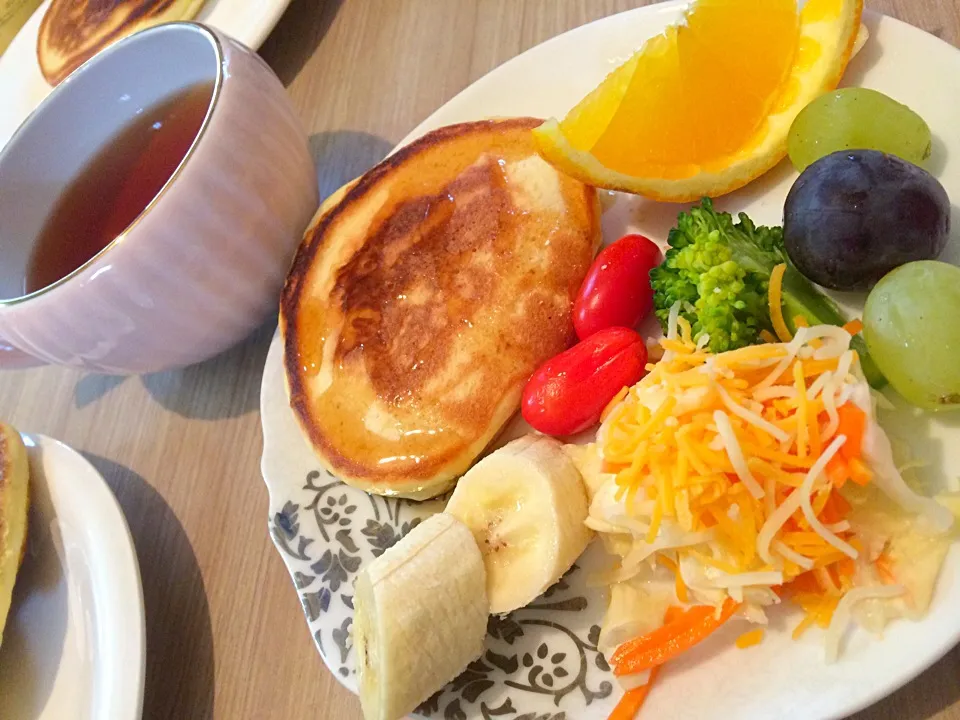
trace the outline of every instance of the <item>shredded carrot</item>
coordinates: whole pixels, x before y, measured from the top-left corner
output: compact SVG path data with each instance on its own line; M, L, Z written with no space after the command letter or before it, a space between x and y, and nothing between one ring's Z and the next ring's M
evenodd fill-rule
M756 628L740 635L735 642L736 646L740 649L745 649L757 645L763 640L764 634L764 630L761 628Z
M653 668L650 672L649 680L646 684L628 691L624 695L612 713L609 715L608 720L634 720L637 714L642 707L653 684L659 672L659 666Z
M685 611L682 607L674 606L667 607L664 617L664 623L667 624L671 623L678 619L683 615Z
M809 324L805 317L801 315L796 315L793 319L794 326L798 328L801 327L809 327Z
M804 572L789 583L788 588L791 593L812 593L818 591L819 585L815 577L813 572Z
M785 262L775 266L770 276L768 296L770 316L775 333L782 342L788 342L792 341L792 336L784 320L782 309L782 285L786 267Z
M850 503L839 493L834 491L829 493L828 498L819 516L823 523L832 524L843 521L849 514L851 509Z
M797 637L811 626L828 627L839 600L853 585L854 562L838 546L837 538L862 553L846 521L853 509L838 489L848 482L867 483L872 477L862 455L869 416L850 401L834 409L829 399L861 382L854 373L836 374L840 364L849 360L849 350L810 340L797 349L777 341L790 339L790 328L807 326L800 316L789 326L783 318L782 289L785 267L779 267L770 278L771 317L778 336L765 332L769 343L713 354L692 344L692 328L678 322L676 337L661 344L671 351L632 389L621 392L605 413L605 430L601 440L604 471L615 475L616 501L645 525L645 542L658 543L664 532L703 533L707 539L653 553L653 561L671 570L678 604L701 602L684 582L679 561L728 575L764 574L785 591L805 612L794 632ZM631 675L660 666L705 639L736 610L740 596L732 588L719 609L703 605L669 610L660 628L621 645L610 660L617 676ZM809 493L809 507L796 505L788 517L773 515L798 492ZM826 459L824 453L830 454L824 473L809 490L803 485L810 469ZM647 564L624 556L624 571L644 572ZM745 634L738 645L748 647L763 638L762 630Z
M839 420L837 433L845 436L846 440L840 449L839 454L849 461L860 457L862 453L863 438L866 428L867 419L865 413L858 407L851 402L847 402L837 409Z
M827 476L834 487L838 489L842 487L850 476L850 470L848 465L839 452L833 456L827 464L826 469Z
M729 598L719 611L713 607L700 605L688 609L671 622L645 635L628 642L617 649L612 658L614 665L614 674L618 676L633 674L662 664L682 653L702 641L725 623L740 606Z
M759 334L760 338L766 343L778 343L779 341L771 332L765 329L762 329Z
M863 322L859 319L855 319L850 321L843 325L843 329L847 331L850 335L856 335L863 331Z

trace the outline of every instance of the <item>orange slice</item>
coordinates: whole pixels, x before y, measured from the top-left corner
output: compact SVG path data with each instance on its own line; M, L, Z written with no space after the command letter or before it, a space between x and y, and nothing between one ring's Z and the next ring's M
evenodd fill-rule
M604 188L641 194L660 200L680 202L722 195L742 187L774 166L784 157L790 127L798 112L817 96L837 86L856 45L864 0L809 0L798 14L796 0L698 0L685 15L684 21L653 38L559 121L552 119L533 131L541 154L556 167L585 182Z

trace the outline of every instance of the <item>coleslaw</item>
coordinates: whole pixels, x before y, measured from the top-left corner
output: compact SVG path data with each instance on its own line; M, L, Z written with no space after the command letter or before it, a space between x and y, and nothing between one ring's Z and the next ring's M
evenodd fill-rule
M853 620L876 632L894 617L920 617L926 610L947 548L954 515L945 507L911 488L896 467L889 440L876 420L875 404L847 329L833 326L799 327L794 338L712 355L692 340L691 329L674 307L660 362L648 366L649 374L608 406L595 444L586 449L580 463L592 495L588 525L598 533L615 563L598 581L611 585L611 599L600 642L627 693L624 704L632 709L649 688L651 673L707 636L730 617L740 617L755 625L736 644L745 648L761 642L769 608L788 599L803 608L803 618L792 632L797 639L813 626L825 629L825 660L837 660L845 631Z

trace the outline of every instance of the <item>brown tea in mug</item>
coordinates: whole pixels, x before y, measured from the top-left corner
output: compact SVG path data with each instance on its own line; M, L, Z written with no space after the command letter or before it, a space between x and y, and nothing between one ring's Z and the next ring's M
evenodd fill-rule
M69 184L57 200L32 249L25 276L24 291L30 293L43 288L70 274L99 252L124 231L150 203L180 164L198 133L209 106L213 83L206 82L191 87L152 107L145 109L113 138Z

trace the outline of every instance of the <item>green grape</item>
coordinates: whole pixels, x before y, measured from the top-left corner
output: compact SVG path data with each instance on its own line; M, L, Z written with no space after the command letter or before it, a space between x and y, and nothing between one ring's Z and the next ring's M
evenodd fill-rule
M960 268L947 263L927 260L908 263L890 272L873 289L868 297L863 315L864 335L870 353L891 385L911 404L933 410L960 409Z
M822 95L802 110L794 121L789 134L788 150L791 160L798 171L802 171L813 162L836 151L854 149L879 150L920 166L930 155L932 147L931 131L923 118L906 106L877 91L861 88L846 88Z

